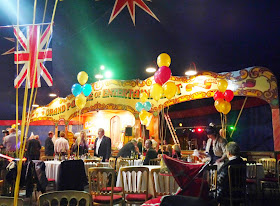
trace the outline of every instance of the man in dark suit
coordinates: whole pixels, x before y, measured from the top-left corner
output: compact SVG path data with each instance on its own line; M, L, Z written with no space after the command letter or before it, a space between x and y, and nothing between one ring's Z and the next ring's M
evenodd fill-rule
M133 140L130 141L123 146L119 151L117 157L131 157L132 153L138 153L139 155L139 148L137 146L137 141L133 139Z
M228 167L231 165L246 165L246 164L240 156L240 148L236 142L229 142L226 146L226 151L227 157L229 161L224 164L218 172L217 181L217 200L218 202L228 204L223 201L223 198L228 197L229 197L229 182ZM242 174L243 177L244 175L244 184L246 184L246 168Z
M145 141L145 147L147 150L146 156L144 161L143 164L144 165L149 165L149 163L150 159L154 159L157 158L157 154L156 150L152 148L152 141L148 139L148 140Z
M104 135L104 130L103 128L99 128L98 131L98 136L95 141L94 148L94 156L101 157L103 157L102 162L108 162L111 154L111 139L108 137Z

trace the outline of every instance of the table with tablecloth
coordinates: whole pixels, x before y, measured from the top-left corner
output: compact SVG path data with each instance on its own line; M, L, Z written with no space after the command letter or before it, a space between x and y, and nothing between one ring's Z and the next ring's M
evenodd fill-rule
M56 184L58 182L58 178L59 172L61 161L53 160L55 161L44 161L46 166L46 170L45 168L47 178L50 179L55 179ZM91 167L95 167L96 165L96 163L90 162L86 162L84 163L85 169L86 174L88 174L88 169ZM102 162L104 165L109 167L109 163L107 162Z
M129 166L142 166L143 164L143 160L139 159L134 159L136 160L125 160L129 162Z
M142 167L147 167L149 170L148 188L148 193L153 195L154 196L155 196L153 186L154 188L153 183L153 177L155 181L155 185L159 185L157 183L157 178L154 178L151 173L151 170L154 169L160 168L160 166L158 165L145 165ZM118 187L122 187L121 177L121 173L119 171L118 173L116 185ZM135 176L131 177L133 181L136 181L136 175L135 173L133 173ZM137 174L137 179L139 180L140 176L139 174L142 174L140 173ZM176 192L177 188L174 190L174 194ZM140 187L139 189L137 185L137 190L140 190ZM131 167L138 167L136 166L128 166ZM124 182L126 181L124 178ZM173 180L175 179L171 180L171 181L175 181ZM136 190L136 188L133 189Z

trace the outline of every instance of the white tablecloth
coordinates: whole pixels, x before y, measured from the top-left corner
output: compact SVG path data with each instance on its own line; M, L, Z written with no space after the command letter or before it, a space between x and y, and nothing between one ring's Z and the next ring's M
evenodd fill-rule
M61 161L53 160L55 161L44 161L44 162L46 166L46 170L45 168L46 173L46 177L49 179L55 179L55 180L57 184L58 178L60 167ZM95 167L96 165L96 163L88 162L83 164L85 165L85 168L86 175L88 175L88 169L91 167ZM108 165L109 168L109 163L107 162L102 162L102 164Z
M153 178L151 174L151 170L156 168L160 168L160 166L158 165L145 165L144 167L150 168L149 169L149 174L148 187L148 191L150 195L151 193L154 197L153 185L152 178ZM116 185L118 187L122 187L121 178L121 174L119 171L118 173ZM136 178L139 180L141 176L139 175L137 175L137 178L136 176L132 177L134 182L135 180L136 182ZM139 191L140 189L139 185L137 185L137 188L133 188L134 191ZM130 188L131 188L131 185L127 186ZM132 167L134 166L129 166Z
M129 164L129 166L142 166L143 164L143 160L139 159L135 160L128 160Z

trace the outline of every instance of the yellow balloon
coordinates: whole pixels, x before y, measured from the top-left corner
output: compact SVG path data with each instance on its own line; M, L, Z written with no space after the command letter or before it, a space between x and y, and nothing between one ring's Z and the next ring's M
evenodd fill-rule
M167 99L170 99L174 97L177 92L177 87L175 83L173 82L168 82L163 85L163 89L164 95L165 95Z
M223 102L226 102L222 99L220 98L216 100L214 104L215 107L218 112L222 112L222 106Z
M163 89L161 85L157 83L156 83L152 85L150 90L150 94L153 99L157 101L162 97L163 93Z
M221 108L221 112L226 115L227 114L229 113L231 109L231 105L230 102L225 101L223 102L222 103Z
M141 102L146 102L148 98L148 94L145 92L144 92L140 94L140 98Z
M86 72L82 71L78 73L77 78L78 82L82 85L84 85L88 80L88 74Z
M76 106L80 109L81 109L85 106L86 102L86 97L82 94L78 94L80 95L76 96L75 101Z
M221 92L225 92L227 90L228 84L227 80L223 79L222 79L218 81L218 85L217 86L219 91Z
M157 58L157 65L160 67L165 66L169 67L171 63L171 59L169 55L165 53L160 54Z
M141 124L143 125L147 125L148 123L148 119L146 118L143 120L141 120Z
M141 121L144 121L148 115L148 112L145 110L141 110L140 114L139 112L139 117Z

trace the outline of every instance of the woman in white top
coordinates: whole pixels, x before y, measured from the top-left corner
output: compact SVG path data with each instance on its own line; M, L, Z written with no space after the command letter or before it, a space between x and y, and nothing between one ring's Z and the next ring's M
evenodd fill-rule
M226 157L226 151L225 147L227 143L227 140L221 137L216 127L212 124L205 129L208 139L206 145L206 151L205 149L206 154L210 156L211 158L210 164L218 163L223 163Z

